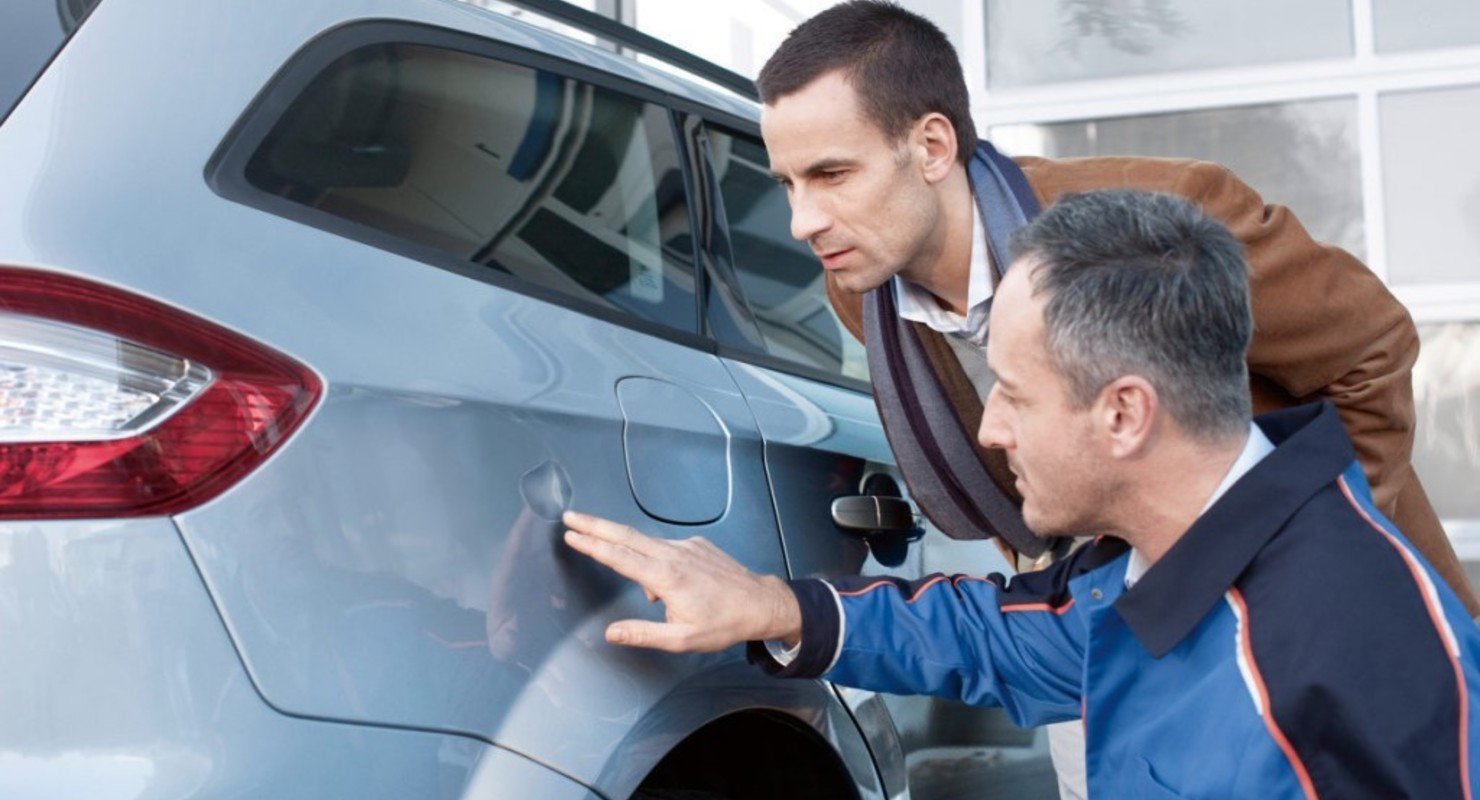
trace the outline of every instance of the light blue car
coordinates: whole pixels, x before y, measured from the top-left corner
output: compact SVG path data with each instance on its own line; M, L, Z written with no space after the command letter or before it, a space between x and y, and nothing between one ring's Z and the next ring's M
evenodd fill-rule
M1055 790L1041 735L1012 728L998 712L764 677L737 649L709 656L678 656L608 647L601 632L612 619L659 614L634 586L564 549L557 517L570 505L668 537L705 536L757 571L797 575L999 570L1005 565L987 542L955 543L911 518L869 395L863 351L831 316L815 259L789 237L785 194L770 180L746 83L633 38L629 41L705 74L685 77L616 52L609 28L592 45L503 14L444 0L8 0L0 23L0 799L316 798L1052 798ZM598 29L590 15L543 9Z

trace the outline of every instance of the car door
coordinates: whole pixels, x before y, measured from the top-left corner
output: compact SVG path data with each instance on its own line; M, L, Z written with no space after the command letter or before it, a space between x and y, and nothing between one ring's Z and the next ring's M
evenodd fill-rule
M869 535L837 525L834 500L871 495L909 500L887 445L869 389L865 351L834 316L824 292L822 269L808 249L789 237L789 209L783 189L768 175L765 149L754 134L710 123L703 132L701 144L727 231L713 250L718 273L733 286L711 288L707 305L710 329L725 335L720 352L756 416L765 445L765 458L790 573L796 577L866 574L916 578L935 572L979 574L1010 571L998 549L987 541L953 541L921 517L916 531ZM839 690L874 743L876 756L892 793L907 784L911 798L1057 798L1057 787L1042 730L1018 730L1000 709L972 708L952 701Z

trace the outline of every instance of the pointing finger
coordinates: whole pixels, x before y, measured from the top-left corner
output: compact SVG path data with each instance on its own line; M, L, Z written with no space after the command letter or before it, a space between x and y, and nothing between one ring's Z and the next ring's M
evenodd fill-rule
M564 515L563 520L567 527L580 533L622 546L634 551L648 555L655 555L666 543L661 540L647 536L626 525L602 518L568 510Z
M606 638L608 642L625 646L653 649L676 653L693 652L694 648L687 642L692 632L691 626L671 623L663 623L640 620L622 620L609 626L606 631Z
M620 545L574 530L566 530L564 540L571 548L606 566L624 577L636 582L650 596L657 596L655 584L659 578L658 565L642 554Z

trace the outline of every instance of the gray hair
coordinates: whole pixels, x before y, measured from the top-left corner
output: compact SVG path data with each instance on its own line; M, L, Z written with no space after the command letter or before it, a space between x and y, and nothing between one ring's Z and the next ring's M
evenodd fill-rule
M1081 408L1091 404L1104 386L1119 377L1133 373L1150 381L1171 417L1192 436L1209 441L1244 431L1251 414L1246 355L1253 329L1247 269L1241 244L1224 226L1181 197L1128 190L1112 190L1070 195L1053 205L1013 238L1014 255L1037 260L1031 282L1035 296L1044 295L1048 351Z

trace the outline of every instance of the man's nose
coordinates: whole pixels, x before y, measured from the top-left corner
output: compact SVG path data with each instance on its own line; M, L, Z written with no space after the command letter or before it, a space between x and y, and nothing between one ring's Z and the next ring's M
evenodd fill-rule
M1001 398L998 388L995 383L987 395L977 436L979 443L986 448L1008 449L1012 443L1010 429L1006 422L1003 412L1004 402Z
M832 224L831 217L814 196L797 190L793 195L791 209L791 235L798 241L807 242L828 230Z

